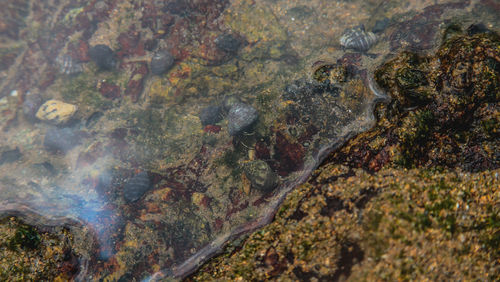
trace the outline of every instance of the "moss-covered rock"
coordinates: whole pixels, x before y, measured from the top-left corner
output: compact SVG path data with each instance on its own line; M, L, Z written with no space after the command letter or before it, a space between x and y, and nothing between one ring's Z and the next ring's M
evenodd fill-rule
M50 232L40 230L34 226L28 225L15 218L5 218L0 221L0 280L5 281L52 281L56 279L67 280L74 276L79 269L78 263L70 245L72 237L68 230L64 228L58 228Z

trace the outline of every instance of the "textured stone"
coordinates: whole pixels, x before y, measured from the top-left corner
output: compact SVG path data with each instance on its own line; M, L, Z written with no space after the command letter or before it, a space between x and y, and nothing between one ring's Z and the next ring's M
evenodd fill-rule
M77 110L76 106L71 104L65 103L61 101L57 100L48 100L40 107L36 114L36 117L41 120L50 122L56 124L62 124L70 120L73 116Z

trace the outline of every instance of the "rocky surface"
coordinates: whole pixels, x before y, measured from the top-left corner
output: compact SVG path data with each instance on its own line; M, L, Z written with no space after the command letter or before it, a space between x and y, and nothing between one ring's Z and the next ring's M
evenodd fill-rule
M378 277L422 278L425 269L431 278L451 277L459 267L470 269L465 275L482 278L497 272L492 263L496 258L498 196L486 192L498 186L498 41L493 31L498 24L499 5L492 1L388 1L240 1L152 1L25 1L18 7L10 0L0 14L0 109L1 151L19 150L21 157L0 164L0 216L16 215L28 221L42 240L22 252L6 252L2 267L24 264L26 257L44 260L44 236L61 235L52 226L65 226L71 234L69 242L78 260L69 268L59 268L60 258L43 271L49 278L121 280L146 279L151 275L184 277L227 240L269 223L287 189L303 181L328 148L338 148L306 184L291 193L276 216L276 222L249 237L239 253L229 251L191 279L229 278L328 279ZM342 49L340 39L344 30L365 24L367 30L373 30L382 19L385 23L377 28L377 40L366 53ZM79 107L66 125L41 122L34 116L42 103L53 99ZM255 109L251 125L228 117L232 107L241 103ZM154 75L151 59L162 49L173 55L162 75ZM383 98L386 91L394 97L391 103L377 106L375 127L345 144L346 139L373 127L372 103ZM215 106L220 113L213 116L201 114L206 106ZM107 46L106 56L94 56L95 46ZM433 251L437 248L447 249L440 258ZM231 135L236 124L244 130ZM65 68L78 64L78 73ZM9 241L16 227L1 242ZM454 248L456 241L469 248ZM26 273L36 273L37 269L24 268ZM43 216L33 218L33 209Z
M378 121L375 127L351 140L341 149L331 154L308 182L289 194L277 213L273 223L252 234L242 242L227 247L224 254L204 266L187 280L200 281L209 279L264 280L270 279L310 281L314 279L328 281L347 280L354 281L379 279L398 280L494 280L500 276L499 258L500 222L500 167L498 126L500 114L500 41L498 35L487 31L474 34L454 30L445 32L445 40L434 56L420 56L406 51L379 67L375 73L376 80L393 98L389 104L379 105L376 111Z

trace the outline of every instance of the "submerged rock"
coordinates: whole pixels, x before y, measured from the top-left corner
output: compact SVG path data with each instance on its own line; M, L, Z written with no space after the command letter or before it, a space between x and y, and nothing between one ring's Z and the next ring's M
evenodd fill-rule
M27 119L31 121L35 121L36 119L36 114L43 102L43 100L40 94L36 92L27 92L24 98L24 100L22 106L22 110L24 115Z
M219 36L215 39L215 43L217 47L227 53L237 53L240 48L242 45L242 40L236 36L232 34L228 33L229 34L223 34Z
M258 118L258 113L256 109L249 105L244 103L235 103L229 111L228 116L228 128L229 134L234 136L251 127Z
M19 148L14 148L16 149L11 149L3 151L0 155L0 165L4 164L5 163L10 163L14 162L18 160L22 157L22 153L20 152Z
M106 45L100 44L95 46L94 46L89 49L89 55L93 62L102 70L110 70L114 69L117 63L116 60L115 55L112 49Z
M167 72L174 64L174 58L172 54L170 52L166 51L158 51L160 52L155 53L151 60L151 65L150 63L151 71L154 75L161 75Z
M222 114L222 106L211 105L204 108L200 111L199 116L201 122L203 126L210 125L214 125L220 121L221 121L223 117Z
M54 129L49 129L46 133L44 140L44 146L48 151L55 152L60 152L65 153L67 152L80 143L80 139L81 137L79 133L73 129L69 128L52 128Z
M264 192L269 192L273 190L277 185L279 183L279 179L277 175L265 161L261 160L255 160L248 163L244 166L244 171L246 176L250 181L253 188L260 190Z
M152 188L151 182L147 173L143 171L129 179L127 183L123 186L123 193L125 200L129 203L134 202L138 200L147 192Z
M48 100L40 107L36 114L36 117L41 120L50 122L56 124L61 124L65 123L71 119L77 110L76 106L71 104L65 103L61 101L57 100Z

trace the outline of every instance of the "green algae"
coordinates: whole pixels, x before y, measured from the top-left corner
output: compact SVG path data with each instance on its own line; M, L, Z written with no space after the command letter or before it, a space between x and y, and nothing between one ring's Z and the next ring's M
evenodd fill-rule
M8 242L9 248L14 249L19 247L24 248L31 249L35 249L39 246L40 242L40 236L35 228L31 226L19 226L15 234Z

